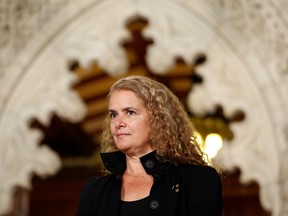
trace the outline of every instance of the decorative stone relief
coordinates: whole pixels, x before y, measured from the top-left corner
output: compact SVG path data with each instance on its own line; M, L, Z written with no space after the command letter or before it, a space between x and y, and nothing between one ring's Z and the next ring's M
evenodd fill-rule
M288 0L277 1L273 0L264 1L254 0L255 1L241 0L232 1L226 0L219 0L217 1L210 1L212 5L216 8L221 16L221 22L225 25L235 29L241 36L242 39L246 42L248 46L256 52L259 59L264 63L266 68L270 71L272 79L279 84L285 85L286 90L278 88L287 92L288 87L287 86L288 63L285 57L287 56L288 50L288 41L287 32L288 16L286 12L288 8ZM283 98L287 105L288 101Z
M1 34L0 41L0 79L3 74L1 74L5 72L5 68L11 64L15 64L15 58L19 52L23 49L30 39L34 37L38 32L42 30L46 23L50 21L64 6L68 4L70 0L65 0L55 1L51 0L47 1L43 0L12 0L14 1L6 0L1 0L0 5L0 30Z
M263 207L272 212L272 215L287 215L287 198L285 194L288 182L286 160L284 154L288 152L287 125L287 94L288 90L287 81L288 64L287 59L288 53L287 20L287 13L283 13L288 6L288 1L247 1L243 0L233 1L220 0L211 2L205 6L188 1L181 1L196 11L215 28L223 43L229 48L231 53L227 55L225 47L212 50L218 46L211 46L209 50L210 56L207 67L203 70L203 74L207 74L206 83L191 95L191 102L196 100L201 103L191 105L193 109L201 113L217 103L224 104L225 112L230 112L234 104L243 105L242 109L248 114L244 125L234 125L233 130L236 136L232 143L227 143L221 151L216 160L225 169L241 168L241 179L243 183L255 180L260 184L260 199ZM225 71L225 80L220 79ZM230 75L234 77L226 82ZM201 11L199 7L208 9ZM232 58L233 53L238 60ZM206 101L200 100L207 97Z
M269 121L271 116L264 101L265 95L262 95L261 89L255 87L253 78L249 72L247 65L239 60L238 56L233 57L233 53L226 47L216 43L210 47L209 54L211 61L208 61L207 66L200 71L206 82L202 85L196 88L190 96L191 109L200 114L210 108L220 104L224 106L225 115L230 115L237 109L241 109L245 114L245 120L239 124L232 125L232 129L234 133L234 138L230 143L226 141L223 148L217 156L216 161L224 170L232 170L236 167L240 168L242 174L240 179L244 183L253 180L257 182L260 186L261 194L260 198L263 207L274 212L275 215L279 215L279 211L285 205L282 201L278 188L279 177L281 162L280 153L279 149L281 145L275 133L271 133L273 125ZM278 111L281 111L281 107L278 107ZM250 64L250 69L254 70L258 68L252 69Z
M40 38L32 34L37 30L39 34L41 30L40 25L44 25L49 18L45 16L43 10L40 14L39 9L47 10L49 6L54 7L58 7L60 2L49 5L46 0L41 3L35 1L31 2L15 1L1 1L0 5L2 9L0 13L3 18L4 23L1 27L4 32L3 37L1 34L0 53L1 57L0 86L0 200L0 215L6 215L10 210L13 193L15 186L19 186L27 188L31 188L30 184L32 173L43 177L50 175L55 174L61 166L59 156L45 146L37 146L43 134L29 128L29 122L32 117L36 117L45 124L49 123L50 116L52 112L56 112L61 116L76 121L83 117L85 110L80 100L76 94L71 91L71 85L77 79L67 70L67 66L61 57L61 53L56 46L45 46L50 42L49 33L43 30ZM48 9L47 13L53 16L53 12ZM62 22L57 22L57 25L62 24ZM51 30L56 27L52 25ZM19 13L22 16L15 16ZM66 17L68 13L64 13ZM5 28L7 31L5 35Z
M260 13L256 9L269 7L269 4L264 4L241 1L230 3L219 3L215 9L210 7L216 4L195 4L189 12L178 4L167 4L156 2L151 2L147 5L140 1L126 6L123 10L113 13L118 16L118 21L109 20L108 16L119 5L114 5L107 11L106 26L99 25L101 30L108 32L106 38L98 39L104 42L100 45L90 38L100 38L98 30L91 31L89 21L81 25L81 34L75 35L73 40L65 42L75 51L69 50L70 54L77 53L78 45L71 45L83 37L94 50L90 49L94 53L82 56L82 61L96 56L102 67L107 68L111 74L125 70L126 65L122 57L121 49L117 49L117 40L126 37L125 32L121 32L121 27L126 19L133 15L138 13L149 19L150 26L145 30L145 36L154 39L154 45L149 48L146 58L150 68L158 73L162 73L173 63L172 59L179 55L189 62L194 54L200 51L208 52L209 62L203 71L206 83L191 95L191 108L195 112L209 111L218 103L224 106L228 116L238 109L244 110L247 116L246 121L241 125L233 125L232 128L235 134L235 138L232 143L227 144L220 153L217 161L225 169L230 170L236 167L240 168L243 174L240 179L245 183L254 180L260 184L260 197L263 207L270 211L275 215L279 215L286 204L282 197L282 187L279 183L279 175L286 171L281 169L283 165L281 152L287 149L287 141L284 137L283 129L286 125L287 120L285 107L286 101L283 93L287 92L286 79L287 81L286 62L282 55L287 53L286 38L277 39L274 35L275 31L265 19L268 12ZM285 20L276 19L275 23L279 23L278 33L284 30ZM115 52L113 56L114 66L106 59L112 48ZM215 20L215 13L224 10L222 15ZM243 12L250 8L255 9L250 11L247 16L243 16ZM277 16L276 10L270 10L269 14ZM90 19L97 20L95 15L89 15ZM231 9L221 8L221 6L231 7ZM100 49L104 55L99 56ZM199 5L202 7L197 9L195 5ZM280 47L282 52L276 52ZM147 10L150 6L154 10ZM209 97L209 101L202 100ZM112 26L114 33L110 32ZM109 37L116 34L115 38ZM183 5L187 1L181 1ZM192 100L198 102L192 104ZM249 16L258 17L254 19ZM266 61L267 65L261 63ZM260 40L256 39L260 36Z
M45 146L37 146L41 138L42 134L29 128L29 121L33 116L45 124L49 124L50 116L54 111L60 116L76 121L81 119L85 112L81 102L77 95L71 91L71 84L75 81L75 77L67 71L67 69L57 54L57 50L49 50L38 56L26 71L21 71L25 74L14 89L1 114L0 125L1 134L0 139L0 145L1 149L0 156L1 160L0 171L0 214L6 213L9 209L11 205L11 197L13 193L13 189L16 185L21 186L26 188L30 188L30 176L34 174L44 177L48 175L55 174L60 167L60 160L58 156Z
M284 152L287 152L287 99L287 60L282 56L287 56L287 15L281 12L287 10L287 1L254 1L242 0L234 1L222 0L214 1L178 0L162 1L146 0L100 1L84 0L80 2L60 1L8 1L0 2L0 15L7 22L0 27L5 36L0 38L0 103L0 214L8 211L14 185L29 186L31 172L42 176L55 173L60 165L58 156L47 148L36 146L42 135L37 132L29 129L29 118L36 117L47 125L51 112L56 112L61 116L75 121L81 119L85 111L78 97L69 88L75 79L67 70L67 61L75 58L80 59L81 63L89 66L89 61L95 60L112 75L124 72L127 66L123 52L118 43L129 36L125 28L125 21L131 16L139 14L149 19L150 24L144 35L154 39L154 44L148 51L147 60L150 67L158 73L163 73L172 63L174 57L180 55L189 63L196 52L203 51L208 54L208 61L202 70L205 82L190 95L190 106L193 111L200 113L219 103L224 106L224 111L229 115L239 108L245 111L246 119L243 124L231 125L236 138L230 143L226 143L216 160L223 168L229 170L239 166L242 172L241 180L245 182L256 180L260 186L260 196L263 207L272 211L273 216L283 216L287 214L287 162ZM24 26L27 31L18 33L19 28ZM35 29L40 29L36 36Z

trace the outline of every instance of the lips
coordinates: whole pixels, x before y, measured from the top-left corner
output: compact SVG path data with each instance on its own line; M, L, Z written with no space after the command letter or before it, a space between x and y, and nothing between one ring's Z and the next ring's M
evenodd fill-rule
M125 136L130 134L124 133L119 133L115 136L120 137Z

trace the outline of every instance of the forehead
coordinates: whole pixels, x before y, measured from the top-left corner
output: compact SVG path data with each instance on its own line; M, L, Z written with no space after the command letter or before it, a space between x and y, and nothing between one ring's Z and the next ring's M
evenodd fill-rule
M144 106L144 103L142 99L134 92L130 90L125 90L119 89L121 90L114 90L111 94L109 98L109 106L113 105L114 104L118 105L121 104L143 104Z

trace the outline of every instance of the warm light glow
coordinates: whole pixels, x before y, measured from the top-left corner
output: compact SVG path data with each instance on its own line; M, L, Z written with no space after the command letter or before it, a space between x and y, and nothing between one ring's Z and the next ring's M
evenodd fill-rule
M219 134L215 133L210 133L212 134L208 134L205 139L205 144L204 153L206 153L207 154L209 159L210 159L214 158L217 154L217 153L222 147L223 143L222 138Z
M197 144L201 147L202 150L204 150L204 142L203 138L200 133L196 131L197 132L194 132L196 139Z

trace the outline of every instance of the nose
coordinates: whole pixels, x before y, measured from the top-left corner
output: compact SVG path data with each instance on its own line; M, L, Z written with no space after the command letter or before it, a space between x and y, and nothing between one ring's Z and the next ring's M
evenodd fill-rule
M126 124L124 120L121 116L117 116L117 120L116 118L114 122L115 124L115 126L117 129L122 128L126 126Z

